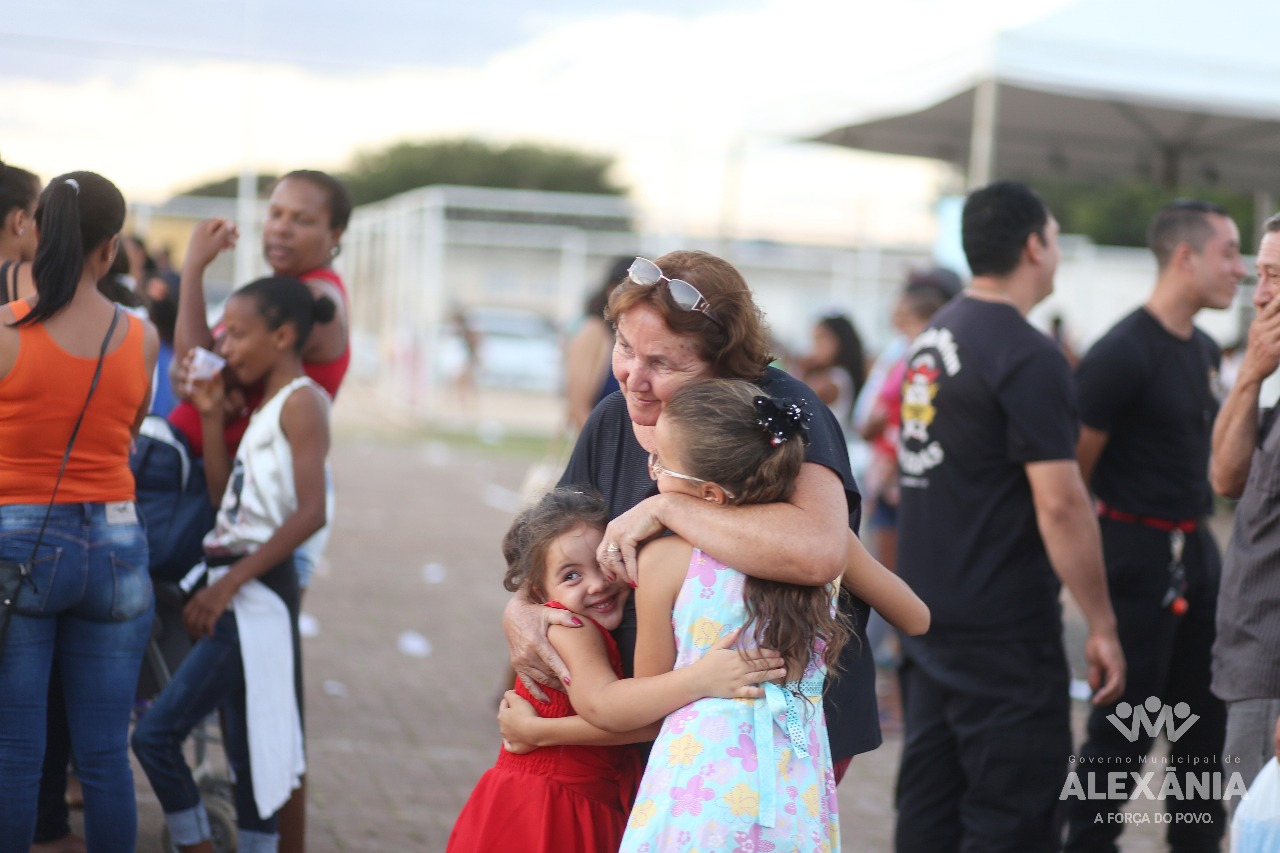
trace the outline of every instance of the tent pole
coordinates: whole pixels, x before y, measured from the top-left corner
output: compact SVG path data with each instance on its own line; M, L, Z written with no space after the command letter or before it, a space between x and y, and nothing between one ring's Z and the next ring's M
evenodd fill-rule
M995 135L998 112L998 82L993 78L987 78L980 81L975 88L970 147L970 158L968 172L968 189L972 190L990 183L994 177L995 151Z
M1275 195L1268 189L1257 189L1254 193L1255 248L1263 234L1263 224L1276 210Z

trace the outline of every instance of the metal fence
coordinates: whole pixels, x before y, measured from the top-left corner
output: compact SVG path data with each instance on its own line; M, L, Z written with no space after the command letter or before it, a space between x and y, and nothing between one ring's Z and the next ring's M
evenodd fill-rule
M642 254L653 258L676 248L704 249L725 257L743 272L768 320L780 350L805 351L812 322L825 311L850 313L872 351L882 346L891 335L888 323L895 291L909 268L928 263L928 249L871 247L855 250L758 242L721 242L631 229L636 213L626 200L610 197L431 186L356 210L338 264L353 293L353 335L360 355L357 368L381 385L386 401L428 421L441 390L440 343L456 310L491 306L527 310L552 318L562 331L571 328L614 257Z
M723 241L635 228L638 213L625 198L436 185L356 209L336 263L351 292L354 372L376 386L383 404L413 420L434 421L447 376L440 352L454 312L481 307L525 310L552 319L563 333L572 328L614 257L640 254L652 258L678 248L704 249L728 259L743 273L770 325L779 352L807 352L812 323L826 312L848 313L873 355L895 334L888 319L906 272L931 263L929 246L828 247L756 241ZM1142 303L1154 279L1154 264L1147 250L1098 247L1081 237L1065 237L1055 293L1032 313L1032 321L1044 327L1059 315L1077 348L1083 350L1122 315ZM178 200L161 208L135 208L133 221L144 234L149 226L179 237L205 215L235 217L234 200ZM226 294L238 270L267 271L259 253L262 206L254 223L241 223L240 258L221 260L206 279L211 300ZM1233 310L1203 313L1198 319L1222 344L1239 339L1250 314L1244 290Z

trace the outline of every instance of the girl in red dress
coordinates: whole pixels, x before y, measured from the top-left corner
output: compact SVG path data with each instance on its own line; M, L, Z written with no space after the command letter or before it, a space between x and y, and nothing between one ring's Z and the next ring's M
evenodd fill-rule
M452 853L518 850L526 853L612 853L618 849L644 761L629 744L653 741L666 714L706 696L753 698L762 694L757 684L782 675L781 658L772 653L749 658L731 649L738 632L729 632L700 663L650 679L623 679L621 660L610 631L619 627L629 589L624 580L608 580L595 559L607 521L607 506L597 493L560 488L551 492L517 518L502 543L508 569L503 583L510 592L525 586L533 600L575 613L588 624L579 629L552 625L548 639L580 681L600 681L586 677L607 669L616 680L606 686L611 706L626 708L611 721L627 731L604 732L582 721L578 745L549 747L516 754L506 741L495 765L480 778L457 820L447 848ZM549 703L537 703L517 679L515 690L545 718L577 718L572 702L572 683L548 691Z

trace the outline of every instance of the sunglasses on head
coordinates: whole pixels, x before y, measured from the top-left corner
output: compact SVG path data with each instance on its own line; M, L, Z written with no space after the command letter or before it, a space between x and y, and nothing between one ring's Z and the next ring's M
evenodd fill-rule
M642 286L652 286L661 281L666 281L668 292L675 304L682 309L701 313L723 328L723 324L719 319L704 296L692 285L684 280L668 278L654 262L645 258L637 257L628 270L628 276L631 281Z

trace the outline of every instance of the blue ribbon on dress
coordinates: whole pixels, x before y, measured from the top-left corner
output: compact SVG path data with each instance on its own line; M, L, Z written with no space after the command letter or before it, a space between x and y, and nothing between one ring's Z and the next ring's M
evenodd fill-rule
M769 681L763 684L765 695L764 700L754 702L754 729L759 787L759 824L771 828L776 825L776 790L777 760L774 747L774 720L785 714L785 724L789 740L796 756L800 758L810 757L798 693L804 697L821 698L824 677L789 682L783 687Z

